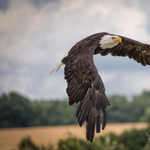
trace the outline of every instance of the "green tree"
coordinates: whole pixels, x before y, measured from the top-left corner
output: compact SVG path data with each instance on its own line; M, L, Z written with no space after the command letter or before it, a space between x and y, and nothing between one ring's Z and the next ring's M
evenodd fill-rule
M129 121L132 122L137 122L141 121L141 117L145 114L145 110L149 107L150 107L150 91L143 91L143 93L141 95L133 96L133 99L130 105L130 109L128 110L130 115L129 116Z
M14 92L12 92L8 94L9 95L3 94L0 98L0 128L5 127L18 127L37 126L58 125L77 124L76 112L78 105L79 104L75 104L70 107L68 105L68 100L58 101L60 100L49 100L33 101L24 96ZM143 93L139 95L133 96L132 100L129 101L125 96L117 95L113 95L109 97L110 103L110 107L108 107L108 122L110 123L125 122L129 122L150 121L150 91L144 91Z
M28 99L24 97L19 95L19 94L13 92L8 95L8 96L4 94L2 96L0 99L0 127L23 127L30 126L30 122L32 119L32 112L31 103Z
M108 122L114 123L119 122L128 122L128 111L130 104L130 103L126 98L125 96L118 95L114 95L109 97L110 103L110 107L106 108L108 109Z

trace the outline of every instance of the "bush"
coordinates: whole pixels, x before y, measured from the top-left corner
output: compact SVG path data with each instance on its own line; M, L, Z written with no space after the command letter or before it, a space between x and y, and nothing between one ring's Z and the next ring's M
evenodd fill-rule
M104 141L102 142L100 138L95 138L95 141L94 139L93 143L88 142L77 138L78 137L74 137L70 135L66 140L60 140L58 144L58 150L114 150L116 146L116 141L112 141L112 140L109 134L107 134L103 139Z
M150 150L150 136L147 132L146 134L148 138L147 143L143 149L144 150Z
M58 146L57 150L115 150L117 141L112 140L110 134L108 134L104 137L103 138L103 142L101 138L95 138L94 142L92 143L86 141L78 138L71 135L69 135L67 139L63 139L59 140L58 145ZM18 147L19 150L54 150L54 148L52 144L50 144L47 146L42 145L41 147L36 145L31 139L30 137L25 137L27 138L23 138L19 144Z
M146 132L149 133L150 133L150 127L147 127L149 128L139 130L135 129L133 129L130 131L126 131L119 136L118 135L117 142L118 140L118 145L123 145L123 148L121 149L125 150L141 150L141 148L145 146L147 139ZM120 149L122 148L118 148Z
M27 137L22 139L18 146L18 149L21 150L54 150L54 148L52 144L50 144L47 146L42 145L41 147L36 145L29 136Z
M100 136L99 138L95 138L93 142L93 143L88 142L84 140L78 138L69 134L68 138L59 140L57 147L57 150L150 150L150 135L149 137L150 131L150 127L141 130L133 129L130 131L126 131L120 135L118 136L112 133L107 134L104 136ZM41 145L43 146L38 146L32 141L30 137L26 137L28 138L23 138L18 147L19 149L20 150L54 150L54 148L52 144L50 144L47 146Z
M19 150L39 150L39 147L33 142L29 136L27 137L22 139L19 145L18 146Z

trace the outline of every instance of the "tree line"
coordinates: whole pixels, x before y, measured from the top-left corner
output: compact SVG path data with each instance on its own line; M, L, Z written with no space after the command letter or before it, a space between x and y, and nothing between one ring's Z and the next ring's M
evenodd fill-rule
M0 98L0 128L13 127L20 127L39 126L60 125L64 125L77 124L76 111L78 104L75 104L70 107L68 105L68 100L62 100L64 101L56 100L43 100L39 101L35 100L34 101L20 94L15 92L12 92L8 94L2 94ZM115 95L109 96L110 105L112 105L107 109L108 119L108 123L134 122L150 122L150 91L143 91L143 93L139 95L132 96L132 100L128 100L127 97L120 95Z

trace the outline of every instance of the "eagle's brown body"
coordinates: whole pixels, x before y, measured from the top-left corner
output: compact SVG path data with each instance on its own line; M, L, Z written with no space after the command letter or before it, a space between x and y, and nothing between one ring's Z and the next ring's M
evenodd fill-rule
M86 126L87 132L86 134L87 140L93 141L95 129L96 125L96 132L100 132L101 117L99 113L103 112L103 118L102 129L105 128L107 116L106 112L106 108L110 105L106 95L105 94L105 89L102 81L94 64L93 59L93 55L99 53L104 56L110 53L114 56L127 56L135 60L145 66L146 64L150 65L150 45L141 43L121 36L119 36L123 41L116 46L109 48L103 49L100 44L102 37L106 35L113 35L108 33L101 33L95 34L84 39L80 41L73 46L69 52L67 56L62 59L62 63L65 64L65 78L68 84L67 91L69 98L69 105L73 105L76 102L80 102L76 114L76 118L77 116L80 127L86 119L87 124Z

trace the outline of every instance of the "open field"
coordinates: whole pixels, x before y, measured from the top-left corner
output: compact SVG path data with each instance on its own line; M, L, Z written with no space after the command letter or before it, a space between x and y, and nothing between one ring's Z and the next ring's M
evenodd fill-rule
M42 144L46 145L49 143L53 143L53 144L57 143L59 139L62 139L67 137L69 132L74 135L80 138L85 139L86 133L85 126L81 127L81 128L77 125L70 125L68 126L55 126L41 127L37 127L19 128L1 129L0 130L0 150L8 150L17 149L17 145L23 137L30 136L36 144L40 145ZM113 132L116 134L120 134L125 130L129 130L133 128L140 129L145 128L149 125L146 123L118 123L116 124L107 124L106 129L101 131L101 133L95 135L98 136L103 135L109 132Z

